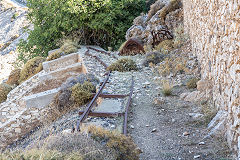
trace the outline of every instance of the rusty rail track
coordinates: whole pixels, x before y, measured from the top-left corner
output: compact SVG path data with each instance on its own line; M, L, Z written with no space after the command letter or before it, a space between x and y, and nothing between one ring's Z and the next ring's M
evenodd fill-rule
M89 49L91 49L101 53L105 54L109 56L111 56L116 59L118 58L114 55L108 52L101 50L91 47L86 47Z
M107 76L103 82L103 83L100 84L100 88L98 92L95 94L93 94L94 97L88 105L85 111L79 111L79 116L81 116L77 123L76 130L77 128L77 131L80 131L80 127L82 123L88 116L101 117L117 117L124 116L123 133L125 135L127 135L127 128L128 114L129 108L131 104L133 92L134 83L134 79L132 75L132 80L130 88L130 93L126 95L120 94L102 94L102 92L110 77L111 72L107 72L105 75ZM125 112L122 113L118 112L113 113L111 112L101 112L91 111L96 101L99 97L106 98L124 98L128 97L128 100L126 105ZM99 61L105 68L106 70L107 66L99 57L92 55L89 53L89 49L92 49L99 52L104 52L91 47L88 47L86 53L85 51L85 55L92 57ZM75 130L75 128L73 126L72 132L74 132Z
M133 92L134 80L132 75L132 81L131 85L130 92L127 104L125 110L124 122L123 133L125 135L127 135L127 127L128 115L128 111L131 104Z
M85 53L85 55L95 58L96 60L100 62L100 64L102 64L106 70L108 67L109 66L105 63L98 57L89 53L89 47Z
M109 79L110 75L110 73L109 71L106 79L105 79L99 90L92 100L91 101L87 107L87 109L85 110L77 124L77 131L80 131L80 125L87 117L93 106L93 104L94 104L101 93L106 84Z

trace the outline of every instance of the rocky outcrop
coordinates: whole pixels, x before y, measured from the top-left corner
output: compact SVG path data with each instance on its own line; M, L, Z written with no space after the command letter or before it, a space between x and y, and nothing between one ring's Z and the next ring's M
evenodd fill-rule
M240 123L239 119L240 108L239 110L240 102L240 91L239 87L240 81L240 7L240 2L236 0L229 1L209 0L183 0L184 12L184 20L185 30L189 33L192 43L192 47L195 54L196 54L201 65L201 75L203 79L211 81L212 87L213 102L219 111L217 115L210 124L212 131L221 130L222 135L226 137L230 147L240 159Z
M139 39L139 40L144 42L144 44L150 46L154 47L160 43L161 42L167 39L173 39L173 28L178 26L178 25L182 24L183 20L182 15L183 12L181 8L182 6L180 1L178 0L173 0L166 4L164 3L160 0L158 0L152 5L150 10L148 14L146 15L142 15L134 19L133 26L129 28L126 34L126 39L129 40L130 38L134 38Z

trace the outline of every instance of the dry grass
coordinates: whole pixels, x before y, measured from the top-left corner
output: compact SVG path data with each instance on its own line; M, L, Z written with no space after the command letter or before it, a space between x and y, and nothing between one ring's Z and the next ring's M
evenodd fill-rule
M60 50L66 54L74 53L78 51L78 47L79 47L77 43L71 40L67 39L68 40L64 40L63 44L60 48Z
M52 53L47 57L46 61L49 61L54 60L59 58L63 55L61 55L62 51L63 50L59 49L57 50Z
M42 144L41 142L37 145L41 148L42 147L48 150L55 150L63 154L71 155L72 153L80 155L79 159L80 158L86 160L96 160L101 159L114 160L116 159L116 155L115 151L104 146L87 135L87 134L80 132L76 133L62 133L55 135L54 135L47 137Z
M73 160L82 160L80 159L81 158L77 159L77 156L71 155L65 155L57 151L48 150L42 149L41 150L37 149L30 149L32 150L24 151L6 152L2 154L0 154L0 159L3 160L64 160L66 158L71 157L72 159ZM80 157L81 157L81 155L77 155Z
M164 50L170 51L174 49L173 43L174 44L172 40L165 40L163 41L156 46L155 49L155 50L160 51L166 51Z
M21 73L21 69L15 69L12 71L11 72L6 83L10 85L18 85L19 84L20 74Z
M189 71L189 69L187 67L187 60L183 57L174 57L174 56L170 58L165 58L164 62L162 63L158 66L158 70L159 74L164 75L162 76L166 76L170 74L171 73L173 73L175 75L179 73L181 74L184 73L188 73Z
M74 102L78 105L83 105L90 101L93 97L92 93L96 93L96 86L94 86L91 82L87 82L87 81L82 84L78 83L77 84L73 86L71 90L72 90L71 98L73 98Z
M119 60L118 60L112 64L107 68L107 70L112 71L126 72L129 71L134 70L138 70L136 63L132 60L127 58L123 58Z
M21 71L20 76L20 80L19 78L20 83L28 79L34 75L38 73L43 69L42 66L42 62L46 61L45 60L45 58L41 57L36 57L32 59L31 59L26 63Z
M137 147L131 138L119 133L113 131L109 131L99 127L93 126L89 126L88 131L88 132L92 138L103 144L106 144L107 147L116 151L117 155L117 160L137 160L139 159L139 155L141 152Z
M147 54L146 53L146 57L143 63L144 66L156 65L157 64L164 60L165 56L166 55L159 53L161 52L151 52Z
M4 102L7 98L8 93L13 89L10 85L3 83L1 84L0 85L0 103Z
M90 74L80 74L79 76L75 77L71 77L66 80L67 81L63 83L60 88L61 88L54 98L53 102L48 106L46 110L47 114L41 116L43 116L44 123L48 123L54 121L59 117L72 110L79 106L79 104L82 105L84 101L84 104L88 102L92 96L93 95L88 93L92 93L96 92L96 87L99 82L99 81L94 75ZM88 89L92 89L89 92ZM90 85L90 81L91 83L93 85Z
M197 88L197 82L201 79L197 78L194 78L190 79L187 83L187 87L190 89Z
M172 95L173 86L170 82L169 80L163 80L162 83L162 92L164 96L168 96Z

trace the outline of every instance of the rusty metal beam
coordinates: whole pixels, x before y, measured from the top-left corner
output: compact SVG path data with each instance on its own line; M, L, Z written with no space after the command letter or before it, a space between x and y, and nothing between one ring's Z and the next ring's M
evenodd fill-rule
M134 80L132 75L132 81L130 91L129 98L126 106L124 120L123 134L126 135L127 135L127 126L128 116L128 112L132 99L133 92Z
M102 112L90 111L88 115L88 116L101 117L118 117L123 115L125 113L115 112ZM79 115L82 115L84 112L85 111L79 111Z
M80 131L80 124L86 119L92 108L94 103L95 103L97 99L101 93L104 88L106 84L109 79L110 75L110 72L108 72L107 76L100 88L96 95L94 97L88 105L87 108L81 116L79 121L77 123L77 131Z
M130 95L115 94L100 94L99 97L106 98L124 98ZM95 94L91 94L94 96L95 96Z

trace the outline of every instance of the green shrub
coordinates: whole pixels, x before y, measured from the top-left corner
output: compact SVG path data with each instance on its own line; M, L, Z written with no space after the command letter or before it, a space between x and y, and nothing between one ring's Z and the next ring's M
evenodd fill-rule
M29 9L28 18L33 25L34 23L34 30L30 31L27 41L21 40L18 47L20 53L19 59L25 62L30 58L38 56L47 57L47 53L48 51L57 47L57 42L65 35L71 35L72 32L78 31L81 44L94 44L106 48L109 46L118 46L125 40L125 33L130 26L134 18L138 16L141 12L145 11L145 0L93 0L89 1L75 0L43 0L45 1L28 0L28 7Z
M134 70L138 70L136 63L132 60L127 58L123 58L123 59L118 60L112 64L107 68L107 70L112 71L126 72L129 71Z
M76 104L80 105L84 105L85 104L90 100L94 97L93 96L92 93L96 93L96 87L90 82L86 81L82 84L78 83L71 88L72 92L71 96L74 100Z
M197 88L197 82L200 80L197 78L194 78L190 79L187 83L187 87L190 89Z
M12 90L12 87L10 85L3 83L1 84L0 85L0 103L4 102L7 98L8 93Z
M15 69L12 71L11 72L6 83L10 85L18 85L19 84L20 74L21 73L21 69Z
M36 57L32 59L31 59L28 61L27 62L24 66L22 70L21 69L20 77L19 81L22 82L28 79L42 70L42 62L46 61L45 60L45 58L41 57Z

